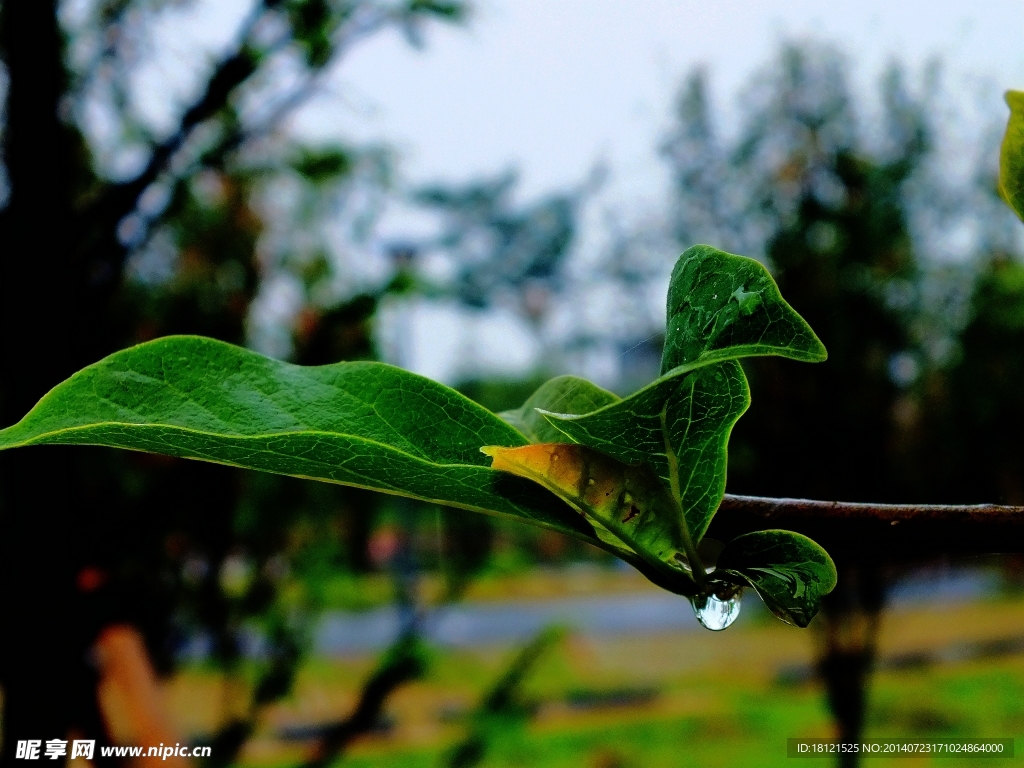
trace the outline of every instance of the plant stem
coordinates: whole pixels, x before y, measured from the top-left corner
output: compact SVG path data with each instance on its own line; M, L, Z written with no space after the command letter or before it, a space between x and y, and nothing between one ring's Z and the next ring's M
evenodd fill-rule
M727 495L710 525L707 536L726 542L747 532L770 529L787 529L809 536L833 555L855 559L883 556L888 560L911 560L921 557L991 553L1024 553L1024 507L987 504L974 505L881 504Z
M761 497L725 494L720 510L751 512L767 518L777 515L837 520L872 520L893 523L931 521L966 523L1007 523L1024 525L1024 506L1010 506L989 504L965 505L894 504L828 501L804 499Z

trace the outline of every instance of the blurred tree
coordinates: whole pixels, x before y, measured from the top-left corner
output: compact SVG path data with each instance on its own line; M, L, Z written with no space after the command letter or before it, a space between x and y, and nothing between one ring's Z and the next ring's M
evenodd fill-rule
M919 289L925 268L915 250L912 200L907 188L930 167L929 97L910 94L900 69L891 69L882 85L882 116L877 135L867 138L860 132L841 57L829 48L786 47L775 65L758 78L748 92L745 124L732 148L722 148L713 132L703 75L692 76L679 102L678 123L662 147L675 183L669 226L680 247L714 236L743 252L764 257L785 294L817 331L829 351L828 363L798 372L781 359L767 358L745 363L754 396L751 409L736 427L731 453L729 485L731 492L854 500L897 501L914 494L893 458L901 427L898 407L905 390L916 381L923 363L914 324L922 312Z
M1016 436L1024 426L1024 405L1019 386L1024 366L1024 263L1007 253L997 253L982 261L971 300L970 318L959 337L959 350L953 365L928 373L903 406L914 414L913 437L902 458L906 471L913 474L931 498L947 502L972 503L984 500L1010 504L1024 504L1024 481L1019 468L1024 465L1024 451Z
M537 203L524 206L516 205L511 198L517 178L513 172L463 186L435 186L418 190L414 200L441 215L441 232L433 242L424 242L420 248L439 250L453 263L456 273L450 289L459 300L470 307L481 308L503 300L514 300L527 318L537 322L548 309L548 293L561 288L562 269L575 235L578 211L588 189L552 195Z
M764 255L786 296L812 324L829 350L829 362L805 371L795 372L781 360L770 358L746 365L756 397L749 413L737 424L730 474L730 490L771 495L882 501L895 500L903 493L889 456L893 433L892 410L899 393L899 359L912 348L909 326L916 267L902 185L922 166L928 146L922 105L908 97L898 70L891 73L883 89L887 138L894 140L890 155L872 152L859 137L841 60L827 50L786 48L776 69L753 88L746 126L731 154L728 177L747 194L727 207L724 225L733 230L733 240L749 243L760 231ZM681 115L684 123L705 119L691 97ZM687 190L685 178L678 176L679 190Z
M294 315L306 318L294 342L300 358L369 354L365 305L335 309L324 264L328 246L310 237L309 217L331 215L358 228L373 211L361 205L383 183L379 152L292 146L275 132L280 120L310 96L334 62L362 39L391 26L417 42L426 19L459 19L462 5L431 0L264 0L254 4L230 48L215 61L172 129L159 137L139 115L131 77L146 49L149 30L171 3L111 0L58 7L56 1L10 0L0 6L0 50L5 72L0 278L0 413L11 424L53 385L82 365L129 343L167 333L205 333L238 343L253 335L263 349L288 354L293 340L260 336L258 301L272 304L282 280L312 312L281 317L286 329ZM288 576L266 535L236 529L231 512L245 493L257 507L275 496L249 492L239 473L184 463L85 451L39 450L0 463L0 602L16 624L0 641L0 684L4 688L3 763L11 762L18 737L64 737L72 729L103 742L107 738L96 703L96 674L87 652L102 627L127 622L144 628L152 650L170 652L169 625L190 601L199 624L212 630L215 656L230 665L239 655L239 623L256 611L267 617L271 645L261 696L287 689L288 669L294 666L294 633L277 631L284 626L273 585ZM290 231L274 231L265 206L283 186L307 221L293 215ZM330 498L326 506L360 507L367 500L359 495ZM326 504L314 494L287 503L292 511Z

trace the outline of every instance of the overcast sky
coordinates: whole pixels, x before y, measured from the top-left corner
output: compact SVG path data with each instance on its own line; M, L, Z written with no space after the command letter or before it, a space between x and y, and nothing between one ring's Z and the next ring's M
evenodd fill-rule
M612 171L612 197L624 201L648 195L658 200L662 176L654 150L669 121L672 100L681 80L696 65L708 67L723 129L734 128L740 87L777 52L782 41L807 38L836 44L849 55L857 90L869 95L886 64L898 58L917 74L935 56L944 61L947 85L964 98L979 100L981 113L998 113L1003 89L1024 86L1024 0L832 0L475 0L468 24L452 27L430 25L424 50L413 49L393 31L364 41L341 62L321 95L293 118L293 129L309 138L383 140L400 150L402 176L410 181L459 180L516 166L522 173L521 193L526 197L580 181L597 161L607 161ZM155 41L158 57L138 74L144 106L157 124L170 121L204 75L195 47L215 49L230 42L249 0L203 0L166 12Z
M954 90L1000 109L1000 93L1009 86L1024 87L1024 2L1020 0L864 0L833 2L806 0L479 0L466 28L431 30L425 51L412 50L397 34L382 35L359 48L340 67L328 93L296 119L296 126L306 135L329 136L339 132L364 138L385 138L400 149L404 175L411 179L460 179L514 165L521 169L525 196L581 180L596 160L608 161L617 198L652 194L660 175L654 148L667 125L673 97L685 73L700 64L707 65L725 129L735 123L737 94L752 72L769 60L785 40L808 38L835 43L849 54L859 91L869 92L887 63L897 57L918 73L932 56L945 62L948 83Z

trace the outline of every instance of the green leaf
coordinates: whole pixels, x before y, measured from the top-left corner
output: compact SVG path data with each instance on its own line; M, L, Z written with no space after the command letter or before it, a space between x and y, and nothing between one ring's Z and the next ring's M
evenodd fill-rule
M467 509L508 516L599 543L591 524L538 485L489 469L480 445L525 445L526 439L501 419L448 387L392 366L371 362L349 362L307 368L273 360L241 348L206 338L180 336L156 340L114 354L86 368L50 391L21 422L0 432L0 450L35 444L88 444L140 450L361 487Z
M686 554L687 544L678 509L669 496L665 487L646 465L633 467L584 446L562 443L546 443L517 447L486 446L481 450L493 459L492 467L531 480L544 486L592 520L599 535L605 530L615 537L609 543L636 553L657 569L671 568L676 578L685 579L678 556Z
M822 598L834 588L837 578L835 565L825 550L812 540L798 533L781 530L765 530L742 535L727 544L718 559L714 578L730 577L731 582L753 587L771 611L782 620L800 627L806 627L819 609Z
M741 366L732 360L700 368L688 374L677 373L660 379L629 397L581 417L544 413L545 417L571 440L602 452L629 465L649 464L671 491L682 510L689 534L695 542L699 541L722 500L725 488L728 439L733 426L749 405L749 390Z
M1010 115L1001 147L998 185L1001 196L1020 218L1024 219L1024 92L1010 90L1005 93L1005 100L1010 109Z
M554 378L541 385L519 409L500 413L500 417L517 429L533 443L557 442L564 441L565 435L553 426L538 410L562 414L586 414L619 400L618 396L601 388L585 379L567 375Z
M603 452L629 465L649 464L669 488L682 509L689 534L698 543L720 503L725 489L728 438L735 423L749 405L749 392L744 374L734 358L756 355L779 355L807 361L825 360L825 349L805 321L785 302L770 275L759 262L702 245L690 248L679 258L672 275L668 298L668 320L661 378L635 394L583 415L570 416L545 409L540 413L569 439Z
M824 361L827 356L824 346L804 320L782 297L776 284L763 265L752 259L727 253L705 245L696 245L684 251L674 267L668 292L666 340L663 352L661 369L664 374L682 366L685 371L716 361L754 355L777 355L810 362Z

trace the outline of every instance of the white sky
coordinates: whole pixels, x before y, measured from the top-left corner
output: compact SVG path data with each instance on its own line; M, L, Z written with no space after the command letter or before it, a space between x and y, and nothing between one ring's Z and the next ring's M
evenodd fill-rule
M1024 87L1024 0L831 0L476 0L469 23L463 26L430 25L424 50L413 50L399 33L389 32L364 41L342 61L320 96L292 120L293 128L308 138L386 141L400 150L402 176L408 181L461 180L515 166L520 168L524 198L581 181L598 160L610 163L614 199L659 198L660 170L654 149L669 122L672 100L681 81L695 65L707 65L723 129L734 127L740 87L777 52L782 41L805 38L834 43L849 55L859 92L870 95L885 64L897 57L918 74L929 59L939 56L945 65L947 83L957 92L981 99L981 113L999 114L1001 91L1012 86ZM158 55L137 73L137 93L154 125L170 128L181 104L190 99L205 74L206 59L197 49L213 50L229 42L250 0L202 0L165 11L154 39Z
M977 0L967 3L944 0L775 0L479 0L467 28L433 28L424 51L412 50L398 34L383 35L364 44L343 63L324 97L298 117L294 125L305 135L325 137L341 133L362 138L385 138L400 149L404 176L412 180L458 180L515 165L521 169L524 197L580 181L598 159L611 164L613 196L625 202L649 195L659 198L660 170L654 150L668 123L673 96L684 75L698 64L706 64L725 129L735 122L737 93L753 72L771 58L784 40L807 37L836 43L849 54L860 91L868 92L889 60L897 56L918 72L931 57L942 57L950 84L959 92L980 94L986 106L998 111L1002 89L1024 85L1024 2L1020 0Z

